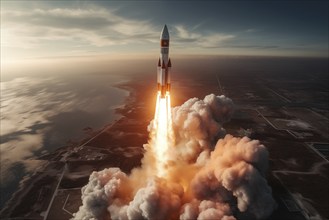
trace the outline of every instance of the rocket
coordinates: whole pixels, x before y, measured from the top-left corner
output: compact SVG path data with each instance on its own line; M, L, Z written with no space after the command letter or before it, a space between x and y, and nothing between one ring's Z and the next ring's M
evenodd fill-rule
M170 92L170 82L171 62L169 56L169 33L166 25L165 25L160 35L160 56L158 61L157 72L157 84L158 90L161 94L161 98L164 98L166 94Z

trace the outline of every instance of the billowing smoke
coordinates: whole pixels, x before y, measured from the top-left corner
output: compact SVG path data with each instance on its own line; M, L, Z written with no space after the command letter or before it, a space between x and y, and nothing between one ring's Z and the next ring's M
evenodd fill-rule
M234 111L234 106L232 100L224 96L216 96L212 94L201 100L194 98L187 101L182 105L172 109L173 145L168 150L167 155L169 159L166 164L166 175L161 177L157 176L155 167L156 161L152 146L153 130L152 121L149 127L151 139L149 143L144 145L146 151L140 168L135 168L130 175L125 174L118 168L111 168L92 173L86 186L82 188L82 205L74 218L78 220L85 219L182 219L190 220L195 219L218 219L227 220L239 218L263 219L269 216L275 208L276 204L271 195L271 189L267 184L265 177L268 164L268 152L265 147L256 140L251 140L247 137L238 138L225 134L222 124L229 121Z
M203 101L196 98L193 98L187 101L181 106L173 108L173 127L175 136L176 146L171 148L173 161L182 160L187 162L194 163L202 151L206 151L213 150L217 140L225 134L222 124L230 120L234 110L234 106L232 100L223 96L216 96L212 94L205 97Z

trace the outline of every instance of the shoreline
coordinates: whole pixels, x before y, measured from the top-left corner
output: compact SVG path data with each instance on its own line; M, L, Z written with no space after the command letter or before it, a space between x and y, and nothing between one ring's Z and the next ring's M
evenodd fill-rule
M136 87L134 90L132 83L128 82L117 84L112 87L124 90L128 92L127 96L123 100L122 104L113 108L116 118L110 123L105 124L101 127L96 130L96 131L89 127L84 128L80 129L84 132L82 139L77 142L69 140L66 145L62 146L51 152L43 154L37 157L32 159L28 159L23 161L31 161L31 160L43 162L43 166L31 173L27 173L18 183L18 187L12 195L4 204L0 212L0 217L11 215L14 208L28 192L31 190L29 186L33 185L36 180L39 177L47 173L47 169L51 169L50 167L54 164L56 164L62 168L67 161L73 160L69 156L64 154L69 152L73 152L75 148L80 148L86 145L91 141L101 135L102 133L107 132L107 133L116 131L114 127L122 127L126 120L130 118L129 114L132 107L136 102ZM142 144L140 147L142 148ZM146 132L146 126L145 129Z

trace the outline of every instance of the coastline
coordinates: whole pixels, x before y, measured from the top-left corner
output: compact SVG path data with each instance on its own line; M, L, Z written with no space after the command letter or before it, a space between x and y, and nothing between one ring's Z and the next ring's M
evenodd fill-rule
M36 161L42 163L42 165L32 173L27 173L19 182L18 187L9 199L4 204L0 212L0 217L7 217L18 214L18 216L21 208L20 205L24 203L31 191L37 190L37 188L33 189L32 185L39 185L36 183L44 177L51 175L54 181L58 172L63 168L66 163L80 163L84 160L74 160L74 155L71 156L77 148L84 146L86 142L103 133L110 133L115 131L116 127L122 127L126 120L128 114L131 113L128 108L132 106L136 97L134 89L126 83L121 84L113 85L113 87L127 91L128 93L121 104L113 107L115 117L112 122L101 127L95 131L91 127L82 128L85 137L84 137L79 141L68 141L66 145L58 148L50 153L45 153L36 158L25 160L26 161ZM106 163L101 167L107 167ZM86 157L87 164L90 163ZM87 184L88 179L84 178ZM105 146L103 150L107 150ZM55 166L58 170L54 170Z

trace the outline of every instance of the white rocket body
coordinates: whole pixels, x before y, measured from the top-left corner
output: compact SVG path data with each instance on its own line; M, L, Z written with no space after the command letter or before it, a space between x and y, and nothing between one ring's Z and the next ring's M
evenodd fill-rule
M168 91L169 94L170 90L170 82L171 62L169 56L169 33L166 25L165 25L161 33L160 38L160 57L158 62L157 73L157 79L158 91L161 92L161 96L163 99Z

